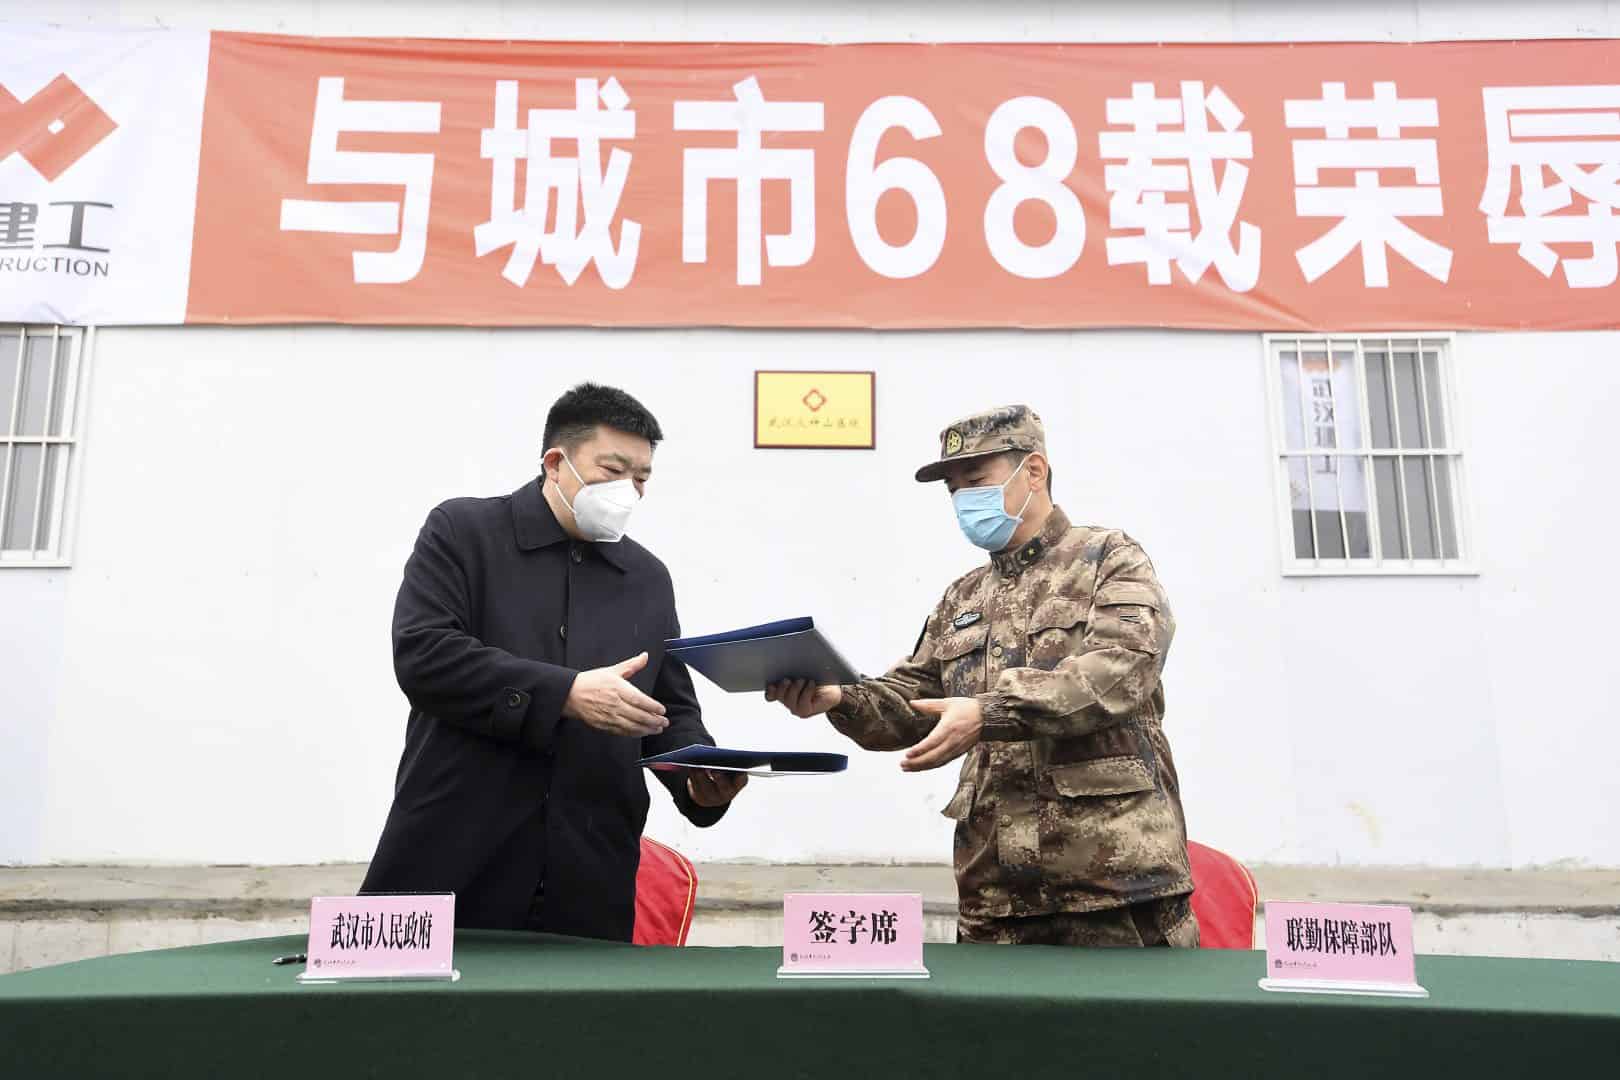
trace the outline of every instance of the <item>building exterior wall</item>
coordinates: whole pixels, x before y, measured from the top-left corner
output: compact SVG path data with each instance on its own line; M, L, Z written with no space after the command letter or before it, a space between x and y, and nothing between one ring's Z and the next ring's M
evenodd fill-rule
M0 570L0 861L313 862L367 858L387 807L406 709L391 675L387 625L401 566L427 509L451 495L506 493L534 475L545 408L570 383L587 377L626 386L657 412L669 435L632 533L669 563L689 633L813 613L855 663L874 673L907 651L945 584L974 564L941 491L909 480L947 421L989 405L1025 400L1047 420L1059 502L1078 520L1127 528L1154 557L1181 627L1167 668L1168 720L1194 836L1254 861L1388 865L1620 865L1620 807L1601 765L1620 756L1620 689L1602 621L1620 594L1620 573L1602 546L1614 532L1612 445L1599 425L1615 411L1620 334L1458 334L1454 364L1477 576L1305 579L1284 576L1261 336L1124 330L1119 332L479 331L303 327L101 329L94 350L71 570ZM305 32L578 38L862 40L1392 39L1620 34L1620 3L1341 3L1324 15L1282 4L671 4L583 5L347 3L61 3L53 21ZM907 777L893 757L856 751L828 728L701 685L707 719L720 743L852 751L845 776L753 784L721 827L690 830L656 791L650 831L696 858L876 862L946 859L951 827L940 815L956 770ZM774 367L876 370L879 446L873 453L752 450L752 371Z

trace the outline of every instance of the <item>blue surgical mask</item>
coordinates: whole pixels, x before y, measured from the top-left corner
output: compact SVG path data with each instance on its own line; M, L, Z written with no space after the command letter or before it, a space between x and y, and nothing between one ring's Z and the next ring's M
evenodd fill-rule
M1001 551L1007 546L1022 519L1022 515L1033 496L1033 487L1016 517L1005 511L1005 488L1022 468L1027 459L1027 455L1006 481L999 485L964 488L954 493L952 499L959 525L965 537L976 546L991 552Z

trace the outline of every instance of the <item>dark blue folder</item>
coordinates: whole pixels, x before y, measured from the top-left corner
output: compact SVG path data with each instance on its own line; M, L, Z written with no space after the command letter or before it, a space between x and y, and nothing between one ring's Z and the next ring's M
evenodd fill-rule
M814 627L812 618L797 618L711 635L667 640L666 651L729 692L762 692L768 684L791 679L809 679L820 685L844 685L860 681L860 675Z
M844 771L848 763L848 756L836 753L748 751L694 744L678 750L642 759L638 764L657 770L684 768L710 768L725 771L746 772L755 776L823 774Z

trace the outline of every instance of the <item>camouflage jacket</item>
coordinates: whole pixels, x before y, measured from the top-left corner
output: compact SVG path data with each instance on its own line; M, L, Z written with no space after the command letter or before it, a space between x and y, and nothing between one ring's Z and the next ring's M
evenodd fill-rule
M996 917L1104 909L1192 891L1177 774L1162 727L1164 700L1160 677L1175 627L1166 597L1143 550L1121 531L1073 526L1056 507L1038 537L954 582L928 620L913 656L882 677L844 688L843 702L828 715L836 728L868 749L895 751L920 741L934 723L908 706L916 698L975 696L983 706L982 740L964 756L958 790L942 812L956 821L954 861L962 913Z

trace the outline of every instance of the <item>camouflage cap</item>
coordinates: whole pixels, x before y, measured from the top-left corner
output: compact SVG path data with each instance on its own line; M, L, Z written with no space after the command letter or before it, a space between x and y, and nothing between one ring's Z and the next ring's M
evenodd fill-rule
M1025 405L1013 405L990 410L956 421L940 433L941 446L939 459L919 469L915 475L918 482L929 482L943 479L949 466L959 461L1017 450L1045 454L1044 428L1038 415Z

